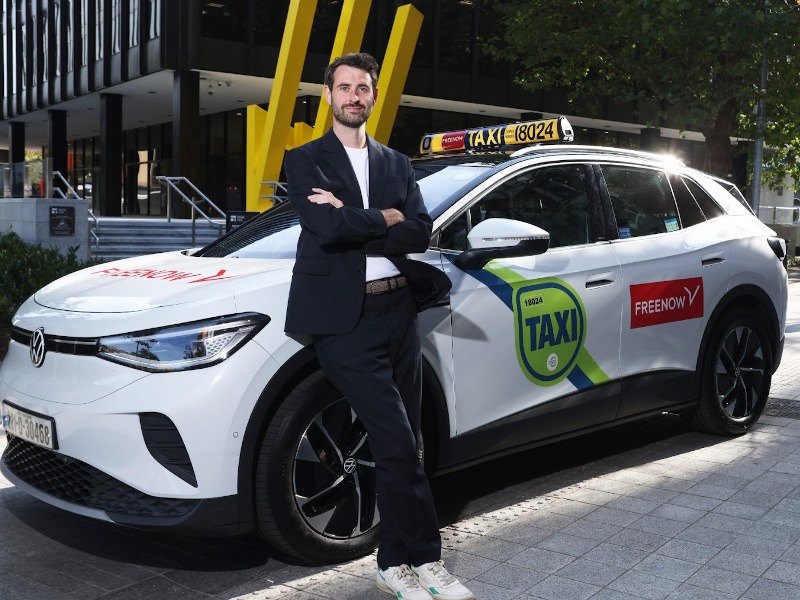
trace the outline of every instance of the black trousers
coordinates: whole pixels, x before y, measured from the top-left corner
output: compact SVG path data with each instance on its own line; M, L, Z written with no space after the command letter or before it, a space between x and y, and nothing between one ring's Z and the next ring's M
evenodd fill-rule
M382 569L403 564L420 565L441 558L441 539L433 500L427 477L417 454L417 433L420 429L421 409L421 360L416 308L413 296L408 287L393 291L377 295L367 294L359 323L352 332L342 335L315 335L314 342L322 369L333 384L345 397L367 430L370 449L376 464L378 509L380 514L378 564Z

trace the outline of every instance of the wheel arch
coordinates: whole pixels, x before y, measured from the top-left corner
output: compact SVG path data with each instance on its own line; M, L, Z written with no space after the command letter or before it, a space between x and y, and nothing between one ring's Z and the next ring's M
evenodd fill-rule
M281 400L304 379L320 367L312 345L304 347L283 364L269 381L257 401L249 418L241 446L237 480L239 519L252 525L255 519L253 483L256 465L256 452L266 427L280 404Z
M282 401L301 381L320 368L317 357L312 345L307 345L282 365L263 390L250 416L241 446L237 480L238 508L241 522L253 524L255 519L253 483L256 465L256 451L259 446L266 427ZM423 356L422 360L423 382L423 428L426 449L425 466L429 473L435 472L443 456L450 455L449 416L445 396L440 382L432 366Z
M734 307L741 307L747 310L760 315L765 323L772 356L776 357L780 338L780 324L776 310L768 294L760 287L750 284L742 284L728 291L717 304L710 316L702 338L696 365L693 389L694 397L698 398L701 390L701 366L711 336L718 323L724 314ZM777 363L772 367L777 369Z
M434 474L440 465L447 462L452 453L451 440L449 433L449 412L444 392L440 381L433 367L423 356L422 361L422 428L423 438L425 445L425 470L430 474Z

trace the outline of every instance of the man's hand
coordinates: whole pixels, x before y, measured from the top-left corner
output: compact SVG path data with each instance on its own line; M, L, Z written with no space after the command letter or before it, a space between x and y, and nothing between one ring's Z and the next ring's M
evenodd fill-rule
M405 220L403 213L398 210L393 208L383 209L382 208L381 212L385 219L387 228L388 228Z
M323 204L327 203L332 205L336 208L341 208L344 204L330 192L320 188L312 188L313 194L308 196L309 201L318 204Z

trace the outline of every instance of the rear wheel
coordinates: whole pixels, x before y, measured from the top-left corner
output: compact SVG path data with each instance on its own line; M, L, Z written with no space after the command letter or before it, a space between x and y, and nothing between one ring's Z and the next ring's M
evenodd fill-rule
M321 372L316 372L298 385L286 398L269 424L259 450L255 480L255 501L258 524L262 536L278 550L292 557L313 563L339 562L369 553L377 543L377 527L379 520L376 504L375 469L365 430L342 395L334 389Z
M736 435L746 432L759 418L765 406L770 388L773 363L771 348L764 324L753 316L752 312L739 308L724 315L711 334L701 365L701 393L698 405L690 415L690 422L697 429L719 435Z

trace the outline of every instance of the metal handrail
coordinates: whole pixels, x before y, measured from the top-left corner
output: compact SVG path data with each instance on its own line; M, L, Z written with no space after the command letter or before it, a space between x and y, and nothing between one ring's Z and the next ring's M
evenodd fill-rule
M195 245L196 212L200 214L206 221L211 226L217 227L221 236L224 229L224 224L217 223L198 206L193 197L191 198L179 188L179 184L184 183L205 201L208 206L212 208L225 220L227 216L226 213L222 210L212 201L187 178L180 176L157 176L156 179L163 185L167 186L167 221L171 223L171 192L174 190L184 202L188 203L191 207L192 237L192 246Z
M94 214L91 208L87 206L88 213L94 224L89 230L89 232L96 246L100 246L100 239L95 230L99 230L100 224L99 220ZM61 183L65 186L69 193L76 199L85 200L85 199L77 193L60 171L53 171L53 176L59 179ZM53 191L63 198L68 199L68 195L64 194L63 190L59 186L54 186Z
M283 182L273 181L262 181L259 183L263 186L271 186L274 194L260 195L259 198L272 200L274 204L279 204L288 200L288 191L287 184ZM278 195L278 191L284 192L282 195Z
M771 224L798 225L800 211L800 207L796 206L760 206L758 212L759 219L762 215L762 212L771 213ZM779 220L779 212L781 216L790 211L792 212L784 219ZM770 223L770 221L762 220L766 223Z

